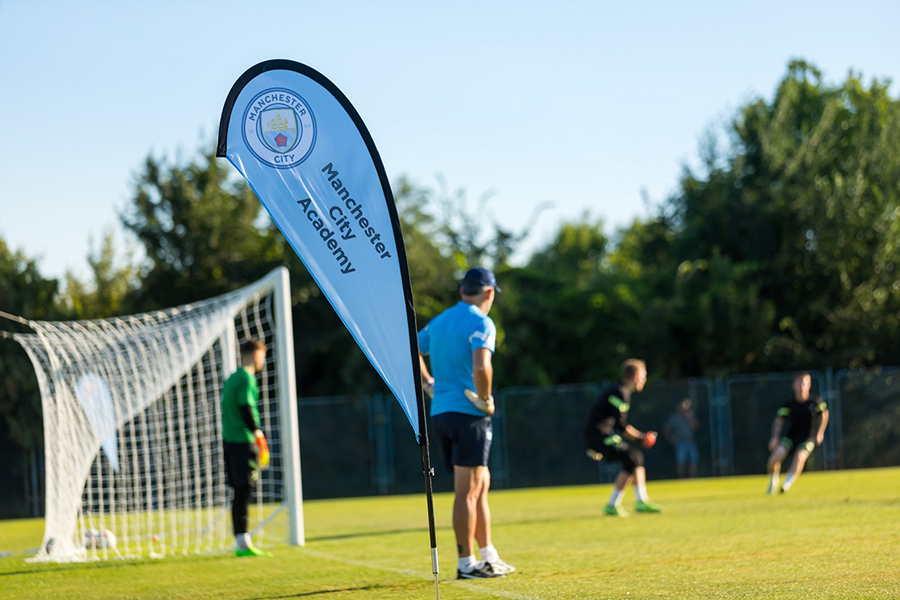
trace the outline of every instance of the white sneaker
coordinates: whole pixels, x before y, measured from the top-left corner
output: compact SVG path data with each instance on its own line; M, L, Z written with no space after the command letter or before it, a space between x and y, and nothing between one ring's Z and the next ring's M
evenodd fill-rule
M516 567L513 566L505 562L505 561L498 557L496 560L490 561L486 564L490 564L494 572L508 574L516 571Z
M497 578L506 576L506 572L498 570L500 568L491 563L480 561L472 565L468 570L464 571L458 568L457 571L457 579Z

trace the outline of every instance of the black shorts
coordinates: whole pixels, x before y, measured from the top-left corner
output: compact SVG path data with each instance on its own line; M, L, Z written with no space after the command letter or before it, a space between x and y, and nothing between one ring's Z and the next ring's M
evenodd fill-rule
M809 435L799 435L789 431L788 434L781 438L780 442L788 451L790 453L800 449L805 449L810 455L814 451L816 447L815 443L809 441Z
M616 434L603 433L595 428L587 428L584 433L584 440L586 447L600 454L609 462L620 462L624 471L631 474L635 472L636 468L644 466L644 456L641 450L631 445Z
M243 487L247 486L254 487L259 476L258 457L259 450L257 444L244 442L240 443L223 442L226 480L227 485L233 488Z
M441 448L445 466L448 473L453 473L453 466L472 467L487 466L489 457L492 439L492 419L488 416L478 416L460 413L450 412L433 415L432 420L438 443Z

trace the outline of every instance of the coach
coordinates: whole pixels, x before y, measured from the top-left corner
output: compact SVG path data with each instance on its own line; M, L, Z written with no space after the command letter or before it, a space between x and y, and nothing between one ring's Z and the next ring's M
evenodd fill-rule
M453 510L453 523L459 555L457 579L502 577L516 569L501 559L491 542L491 519L487 496L490 485L489 458L492 436L491 414L495 411L492 395L492 354L495 348L496 328L492 319L487 316L500 289L492 272L484 268L474 267L465 274L460 289L461 301L435 317L418 335L423 380L426 390L432 393L431 418L447 471L453 474L455 495ZM474 540L479 543L482 561L476 563L474 555ZM434 377L428 372L424 356L429 356Z

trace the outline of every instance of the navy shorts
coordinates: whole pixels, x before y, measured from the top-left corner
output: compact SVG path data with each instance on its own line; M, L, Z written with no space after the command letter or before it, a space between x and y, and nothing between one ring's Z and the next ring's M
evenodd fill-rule
M694 442L679 442L674 445L675 456L677 465L692 464L697 464L699 461L699 452L697 446Z
M451 412L431 416L438 443L440 445L446 470L452 474L454 466L470 467L487 466L489 457L492 439L492 422L490 416L480 416Z

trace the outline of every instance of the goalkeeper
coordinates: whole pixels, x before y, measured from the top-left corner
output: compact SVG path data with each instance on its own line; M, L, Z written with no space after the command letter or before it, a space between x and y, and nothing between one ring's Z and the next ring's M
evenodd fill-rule
M606 458L609 462L620 462L622 467L615 480L613 493L604 511L607 515L625 517L627 513L621 506L625 488L632 482L637 498L635 508L638 513L660 513L662 508L650 501L647 494L643 452L628 442L638 443L644 448L651 448L657 439L656 431L641 432L627 423L631 394L643 390L647 375L645 362L637 359L628 359L621 366L621 382L603 390L599 400L592 409L584 431L584 438L588 456L595 460Z
M259 393L256 374L263 369L267 349L264 343L255 339L249 339L241 344L241 367L225 381L222 400L222 430L226 479L228 485L233 488L232 521L236 544L237 557L252 556L271 556L271 554L258 550L252 543L248 529L248 512L250 500L259 476L259 469L268 466L269 456L266 440L261 430L258 409Z

